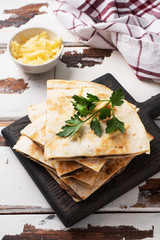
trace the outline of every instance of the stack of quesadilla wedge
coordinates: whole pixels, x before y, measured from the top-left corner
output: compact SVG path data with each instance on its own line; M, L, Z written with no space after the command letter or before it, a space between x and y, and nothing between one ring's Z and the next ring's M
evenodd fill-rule
M87 93L98 96L99 99L109 99L112 93L110 89L102 85L92 82L57 80L48 80L47 85L47 99L46 103L39 104L29 107L28 113L31 123L24 128L21 132L21 136L14 147L18 151L24 154L30 159L44 166L47 170L58 183L64 189L70 194L75 201L83 200L87 198L101 186L112 179L116 175L120 173L135 156L143 153L150 154L150 142L153 137L146 132L145 128L138 115L135 106L126 101L120 106L115 106L114 111L117 118L125 124L125 132L123 133L118 130L111 133L105 133L105 121L102 121L102 132L99 138L90 127L90 121L86 122L72 138L67 137L63 138L56 135L68 119L75 114L75 110L71 102L73 94L86 97ZM102 107L103 102L97 104L95 111Z

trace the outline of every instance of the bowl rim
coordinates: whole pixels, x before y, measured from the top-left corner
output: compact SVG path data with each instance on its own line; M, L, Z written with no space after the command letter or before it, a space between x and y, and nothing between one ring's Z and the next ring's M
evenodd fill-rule
M26 66L31 67L38 68L40 66L44 66L50 63L55 61L55 60L59 58L62 53L64 47L63 40L63 38L62 41L61 48L59 53L55 58L48 61L48 62L37 65L35 65L25 64L20 62L12 56L11 52L10 51L10 46L11 42L15 36L21 33L26 30L35 29L42 29L42 31L44 30L52 32L54 34L56 35L54 36L58 36L62 38L62 36L59 34L58 34L54 31L48 28L44 27L28 27L30 28L25 28L19 31L13 35L10 39L7 44L7 51L11 59L16 62L16 63L21 65L25 67L28 67Z

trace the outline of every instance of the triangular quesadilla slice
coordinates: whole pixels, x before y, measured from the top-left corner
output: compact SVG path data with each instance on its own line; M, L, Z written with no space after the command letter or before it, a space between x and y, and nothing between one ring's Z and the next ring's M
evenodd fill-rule
M44 148L45 140L45 123L46 119L45 115L42 115L42 116L38 118L31 123L27 125L24 129L21 130L21 134L28 137L29 138L34 142L40 146Z
M27 157L34 161L51 170L54 168L54 162L50 160L46 162L44 160L44 150L36 144L32 142L32 140L25 136L21 136L17 142L15 146L14 144L13 150L14 149L19 152L23 154Z
M62 138L56 135L61 129L65 125L65 121L69 119L73 116L74 110L72 103L72 96L79 93L79 89L81 89L81 96L86 97L87 93L89 93L97 96L101 99L109 99L112 92L109 88L99 84L91 82L56 80L49 80L47 83L47 93L46 128L45 153L45 159L63 159L80 158L83 156L87 157L108 156L134 156L149 151L150 147L146 131L141 121L134 108L125 100L122 106L114 107L115 115L118 119L128 125L129 125L125 132L126 133L121 133L111 138L108 137L104 130L106 126L105 123L102 123L102 133L100 138L90 128L89 123L84 124L79 131L81 138L81 142L68 138Z
M58 176L68 176L75 175L76 173L85 171L85 168L77 162L62 162L64 161L59 162L50 160L45 161L44 158L44 153L43 148L40 147L32 141L32 140L25 136L21 136L14 147L12 148L20 152L32 160L33 160L48 169L53 170L53 167L56 171Z

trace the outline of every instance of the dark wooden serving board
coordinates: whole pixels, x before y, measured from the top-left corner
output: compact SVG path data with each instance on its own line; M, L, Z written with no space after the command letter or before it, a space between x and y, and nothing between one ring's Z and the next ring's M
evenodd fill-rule
M151 143L151 155L142 154L131 161L131 162L121 174L117 176L111 181L100 188L87 199L76 204L69 195L63 190L59 186L51 176L44 168L23 156L23 155L13 150L15 154L34 181L42 193L63 223L67 228L78 221L84 218L115 199L139 184L159 171L160 171L160 128L154 123L154 119L160 115L160 94L157 95L142 103L136 102L115 79L110 73L94 80L94 82L100 83L105 85L113 90L117 90L118 88L122 88L125 94L126 99L140 108L139 115L146 128L147 131L154 136L154 139ZM16 121L2 130L2 133L7 142L10 145L11 149L20 136L20 132L29 122L29 118L26 116Z

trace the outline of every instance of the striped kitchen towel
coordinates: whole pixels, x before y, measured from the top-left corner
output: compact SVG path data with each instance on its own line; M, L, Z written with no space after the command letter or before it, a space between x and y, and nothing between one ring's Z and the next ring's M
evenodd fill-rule
M95 48L112 49L118 49L135 73L139 79L151 79L160 83L160 0L64 0L66 1L58 0L53 0L49 2L53 10L57 15L60 21L70 30L75 33L81 42Z

